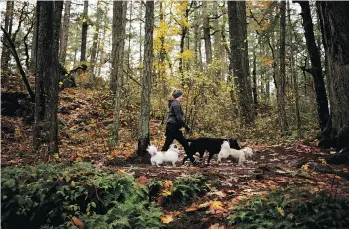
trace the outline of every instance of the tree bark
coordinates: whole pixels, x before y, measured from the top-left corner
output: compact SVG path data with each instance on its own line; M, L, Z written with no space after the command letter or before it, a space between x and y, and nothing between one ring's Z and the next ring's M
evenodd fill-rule
M121 91L122 87L121 85L123 74L124 49L125 43L125 34L127 1L113 1L113 35L112 58L112 66L111 81L110 88L115 97L114 104L114 136L115 144L117 144L119 139L118 133L119 129L120 106L121 100Z
M149 128L150 122L150 99L152 76L152 70L153 48L153 37L154 15L154 1L147 1L146 4L145 27L145 31L144 58L144 66L142 82L141 103L140 121L139 125L138 144L138 156L144 156L146 149L150 142L150 132Z
M220 24L219 18L218 13L219 15L218 2L216 1L212 4L214 4L215 15L216 19L214 19L213 25L215 32L213 36L214 43L213 48L213 55L215 60L219 61L219 66L217 66L217 70L215 72L215 78L216 82L217 82L224 79L224 70L226 69L226 65L221 63L225 63L226 58L223 46L222 32L226 33L225 32L220 30L223 28Z
M203 29L205 45L206 61L207 66L212 63L212 49L210 33L210 27L208 10L207 3L208 3L207 1L203 1L202 3L203 7Z
M105 37L106 31L108 24L108 14L106 13L104 13L104 18L103 33L102 38L100 42L100 51L99 62L98 67L97 76L100 76L101 74L101 70L102 66L105 62L104 57L105 59L105 47L104 49L105 43ZM106 12L107 12L106 8L105 11Z
M90 67L90 77L91 75L94 80L95 76L94 71L96 63L97 49L98 42L100 42L99 39L99 34L101 17L103 16L103 11L101 5L101 1L99 0L97 3L97 16L95 24L95 32L93 38L93 43L91 52Z
M81 46L81 55L80 60L81 62L86 61L86 49L87 39L88 21L88 1L84 1L83 21L82 28Z
M243 125L248 125L254 122L255 117L252 104L253 104L251 87L250 80L249 70L248 51L247 34L246 11L246 2L240 1L228 1L229 32L230 40L230 44L231 58L233 62L232 66L234 74L237 78L237 82L239 105L239 111L240 123Z
M65 6L63 21L61 28L60 39L59 59L60 63L62 63L64 66L65 64L66 55L68 40L69 29L70 23L70 14L71 2L72 1L68 0L65 3L64 8Z
M36 71L36 67L37 51L37 42L36 44L37 38L37 30L38 26L37 13L37 7L35 7L34 16L34 24L33 33L31 49L30 68L31 71L34 72Z
M324 76L322 72L321 59L319 51L316 44L315 39L311 14L309 3L308 1L296 1L300 4L302 11L303 24L306 43L312 66L310 73L312 74L314 80L315 92L316 92L317 110L319 122L319 126L322 132L323 131L327 123L329 116L328 102L324 80Z
M257 86L257 82L256 65L256 52L254 49L253 56L253 70L252 74L253 78L253 84L252 88L253 98L254 110L255 114L257 114L258 102Z
M142 40L142 21L140 21L139 24L139 67L140 71L142 69L140 68L143 61L142 58L142 45L143 47ZM141 2L140 7L139 14L139 18L143 18L143 5Z
M298 75L296 71L295 70L295 63L297 63L297 57L295 54L295 45L293 41L293 32L291 18L291 13L290 4L288 1L287 5L288 11L288 26L290 33L289 31L290 47L290 68L292 83L293 90L293 94L295 105L295 114L296 118L297 134L298 138L302 137L301 125L301 121L299 105L299 101L298 80Z
M181 55L184 51L185 39L187 35L188 30L189 28L185 24L183 25L180 24L181 28L181 32L180 49L180 50ZM184 67L183 58L180 58L179 61L179 71L181 74L182 78L182 82L183 84L184 74ZM188 21L189 13L190 9L188 6L185 10L185 12L184 16L186 21Z
M48 154L58 153L58 124L57 120L59 80L60 70L58 58L59 52L59 35L61 16L63 5L63 1L53 2L45 2L39 1L37 4L37 17L39 22L37 32L37 52L38 56L37 61L36 79L35 86L36 90L35 103L33 141L34 149L38 149L42 141L48 142Z
M14 1L7 1L6 6L4 29L11 38L12 29L12 26L14 5ZM1 61L1 71L2 75L3 75L7 74L9 61L10 61L10 49L5 46L2 46Z
M285 134L288 130L288 124L286 114L285 105L286 89L285 74L286 76L285 53L286 31L286 1L281 1L280 10L281 17L280 20L280 47L279 54L280 70L278 75L276 75L276 80L275 80L277 92L277 99L279 118L280 125L282 133Z
M317 2L317 6L322 27L325 48L327 56L327 61L329 72L327 72L329 79L332 81L330 89L332 99L330 100L331 104L331 118L328 123L332 123L329 132L337 133L341 133L349 127L349 49L349 15L348 10L349 6L349 2L333 2L327 1L325 2ZM337 151L339 151L346 146L348 151L349 143L347 139L343 142L337 142ZM326 128L324 129L322 137L324 140L333 141L333 137L329 134L325 136ZM339 141L344 138L338 138ZM327 138L332 137L332 140ZM344 132L342 135L346 135ZM339 144L342 147L338 147Z
M204 71L203 70L202 58L201 51L201 31L199 27L200 23L199 18L200 18L199 9L198 9L194 11L194 17L195 19L193 23L194 33L194 40L195 58L195 66L196 70ZM197 1L194 1L194 7L197 7Z

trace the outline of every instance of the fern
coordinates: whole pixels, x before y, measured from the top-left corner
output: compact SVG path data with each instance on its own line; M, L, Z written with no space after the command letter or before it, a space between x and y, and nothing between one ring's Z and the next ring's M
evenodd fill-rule
M278 228L320 228L345 228L349 227L349 198L333 198L325 193L321 193L314 195L308 192L291 189L282 189L271 193L268 197L264 198L257 196L249 201L243 201L241 205L237 206L232 209L234 213L229 220L229 224L236 224L238 228L263 228L267 229Z

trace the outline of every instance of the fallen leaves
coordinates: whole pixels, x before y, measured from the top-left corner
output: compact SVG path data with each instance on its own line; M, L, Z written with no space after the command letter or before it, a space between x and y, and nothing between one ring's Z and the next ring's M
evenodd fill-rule
M283 209L281 207L277 207L277 210L282 217L285 217L285 213Z
M142 184L145 184L151 182L152 179L149 179L144 176L141 176L135 180Z
M222 198L226 197L226 194L222 191L218 191L214 192L210 192L209 191L208 196L216 195L220 198Z
M205 212L211 214L218 214L226 212L226 210L227 209L223 208L223 205L221 201L211 201L209 205L209 211Z
M226 211L222 202L220 201L212 200L214 201L210 201L200 204L194 203L193 205L186 209L185 208L185 212L193 212L199 210L203 210L208 208L208 211L207 209L206 214L218 214L225 213Z
M171 215L164 215L166 216L161 216L161 221L165 224L167 224L173 221L173 216Z
M307 163L303 165L302 166L301 168L305 170L308 170L309 168L309 164Z
M84 229L85 228L85 224L78 218L75 216L73 216L71 220L72 220L73 224L78 227L80 228L78 229Z
M167 224L173 221L175 219L173 218L181 214L179 211L172 212L168 211L164 211L165 214L162 216L161 217L161 221L165 224Z
M211 229L225 229L225 226L223 225L221 225L217 223L212 225L208 228Z

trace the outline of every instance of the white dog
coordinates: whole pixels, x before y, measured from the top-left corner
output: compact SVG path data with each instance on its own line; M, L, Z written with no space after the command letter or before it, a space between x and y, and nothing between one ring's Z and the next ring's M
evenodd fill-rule
M245 153L243 150L237 150L232 148L231 149L228 141L224 141L222 145L221 144L221 149L218 155L218 159L217 162L220 163L221 163L221 159L225 158L223 159L230 157L228 156L232 156L234 159L238 160L238 165L241 166L239 165L243 166L243 162L247 161L246 160Z
M171 144L169 149L164 153L164 162L171 162L173 166L175 166L177 161L178 161L179 155L179 150L177 146L178 145L172 144Z
M164 162L164 154L160 151L157 150L156 146L152 145L151 145L149 146L148 146L147 150L151 156L151 164L154 165L158 166Z
M253 155L253 151L252 148L248 147L243 147L245 148L241 149L245 154L245 157L246 159L252 156Z
M158 166L164 163L165 162L171 162L173 166L175 166L177 161L178 161L178 157L179 151L176 145L175 144L171 144L169 149L165 152L158 151L156 147L157 146L152 145L148 146L147 150L151 156L151 164L154 165Z

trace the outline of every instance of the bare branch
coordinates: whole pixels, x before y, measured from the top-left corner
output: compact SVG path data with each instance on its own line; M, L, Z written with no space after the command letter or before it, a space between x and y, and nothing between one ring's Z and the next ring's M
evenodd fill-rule
M28 44L26 42L27 38L34 26L34 21L33 19L30 27L31 28L29 28L27 33L24 37L23 39L25 47L26 61L26 66L28 70L29 68L29 57Z
M23 15L24 15L24 10L27 5L27 4L25 1L21 10L21 15L20 13L19 21L17 29L12 36L12 40L15 41L16 39L17 34L19 31L21 27L22 22L26 19L25 18Z
M1 26L1 30L3 31L4 36L7 40L9 44L11 52L16 62L18 68L22 77L22 79L27 90L30 96L32 101L35 101L35 96L31 88L25 73L22 67L18 54L16 50L15 45L11 39L10 35L7 33L5 29Z

